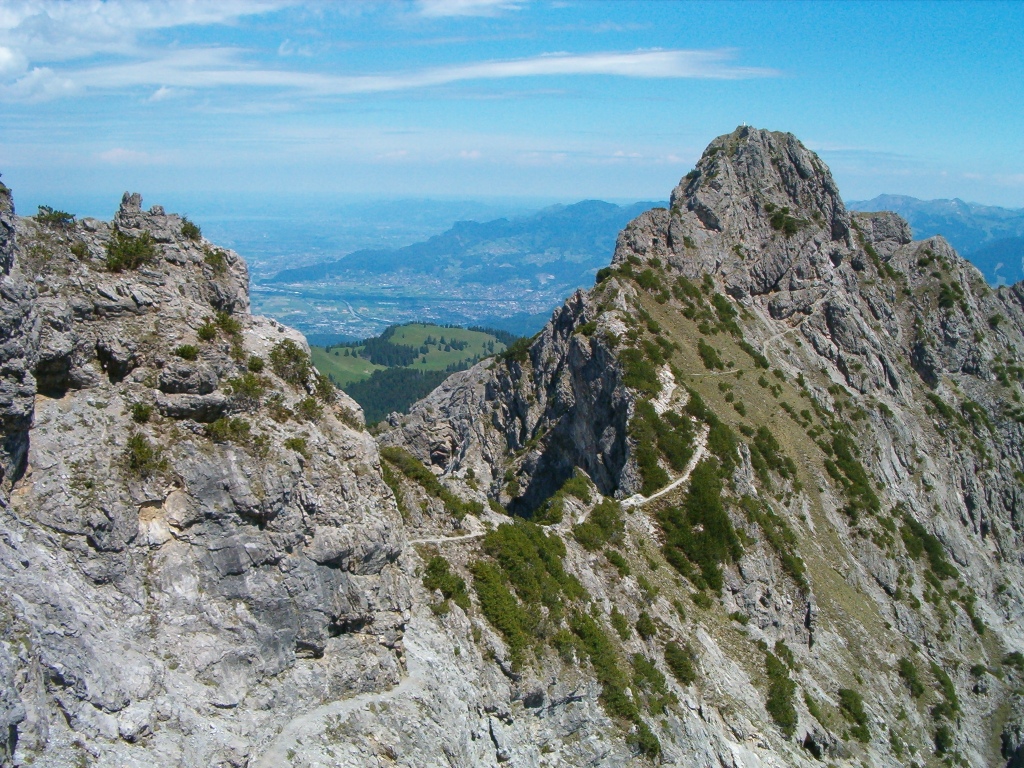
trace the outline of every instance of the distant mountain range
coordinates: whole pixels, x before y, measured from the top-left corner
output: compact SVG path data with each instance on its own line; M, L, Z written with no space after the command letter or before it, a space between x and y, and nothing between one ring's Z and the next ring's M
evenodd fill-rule
M847 201L848 208L860 211L891 210L901 215L910 223L915 238L925 238L941 234L966 258L972 262L992 285L1016 283L1024 278L1024 209L1011 209L966 202L959 199L921 200L913 197L898 195L882 195L866 201Z
M512 219L502 218L486 222L458 221L448 230L425 241L396 249L369 249L356 251L340 259L282 271L266 282L283 283L320 282L356 272L379 274L401 272L449 276L458 283L505 284L511 279L526 279L540 289L550 283L572 283L574 288L583 275L607 265L619 231L632 219L656 203L640 202L625 207L597 200L589 200L571 205L555 205L525 217Z

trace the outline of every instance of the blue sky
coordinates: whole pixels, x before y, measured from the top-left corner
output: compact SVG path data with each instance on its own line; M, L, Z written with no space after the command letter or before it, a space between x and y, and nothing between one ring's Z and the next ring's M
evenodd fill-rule
M68 207L138 189L149 201L201 206L233 197L250 205L284 198L485 197L664 199L711 139L744 123L794 133L829 163L847 200L895 192L1024 208L1024 3L529 2L525 0L314 3L163 0L143 3L5 0L0 6L0 169L21 210L42 202Z

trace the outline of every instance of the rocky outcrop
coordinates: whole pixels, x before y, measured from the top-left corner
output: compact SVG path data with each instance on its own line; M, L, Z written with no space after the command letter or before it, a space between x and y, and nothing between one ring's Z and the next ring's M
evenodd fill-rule
M635 471L630 467L627 425L633 398L623 384L621 368L603 333L578 330L601 313L587 293L578 292L553 314L552 319L531 343L507 354L501 361L486 361L465 372L451 377L431 395L413 406L407 419L391 418L397 431L382 438L383 443L405 445L422 460L445 473L463 475L468 471L488 484L494 495L518 513L530 514L572 476L576 466L585 470L603 494L635 489ZM604 315L601 327L618 322L613 314Z
M28 431L31 424L32 404L36 388L32 373L37 353L39 331L37 318L33 310L34 290L25 280L16 258L17 239L14 207L10 191L0 183L0 432L3 436L3 442L0 446L0 483L16 478L22 469L28 445Z
M153 243L151 257L137 269L110 270L106 261L114 227L92 220L63 225L14 218L5 193L4 229L4 360L6 465L25 468L0 511L0 566L4 587L0 641L0 716L10 736L0 763L131 765L246 765L289 713L397 682L403 670L402 636L410 599L399 564L404 538L394 500L380 477L376 447L364 430L349 425L358 407L344 396L300 410L314 380L277 377L270 353L286 339L302 359L304 340L270 320L248 316L247 270L238 255L181 235L181 218L140 208L138 195L127 195L113 224L121 235ZM38 300L19 276L23 267L38 284Z

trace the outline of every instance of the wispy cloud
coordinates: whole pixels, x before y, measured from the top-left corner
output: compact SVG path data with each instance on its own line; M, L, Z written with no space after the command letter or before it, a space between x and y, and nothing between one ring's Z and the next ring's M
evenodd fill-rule
M249 66L240 50L225 48L190 48L149 60L64 71L60 76L72 86L63 91L113 90L139 87L207 89L221 87L243 87L299 90L315 95L358 95L422 89L462 82L560 76L612 76L634 78L684 78L731 80L777 76L777 70L739 66L733 63L735 53L730 50L654 50L584 54L561 53L516 59L478 62L408 71L395 74L343 75ZM42 87L31 74L0 90L0 97L42 98L59 95L62 91Z
M417 4L420 15L427 17L489 16L495 16L506 11L514 11L523 9L525 2L513 2L509 0L420 0Z
M283 0L219 0L215 3L190 0L161 0L153 2L137 2L133 0L107 0L103 2L70 2L63 0L13 0L0 7L0 44L17 50L32 60L69 60L99 53L135 53L137 34L149 31L189 26L204 26L233 23L242 17L262 14L296 3Z

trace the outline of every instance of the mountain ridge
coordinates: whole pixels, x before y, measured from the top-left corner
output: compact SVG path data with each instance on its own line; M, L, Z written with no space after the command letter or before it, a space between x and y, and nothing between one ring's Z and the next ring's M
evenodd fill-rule
M15 218L6 189L0 197L0 311L21 321L3 325L0 395L6 474L0 487L0 715L7 726L0 761L7 764L416 765L854 765L1014 765L1024 758L1024 569L1019 505L1024 441L1024 288L992 288L940 238L912 242L909 225L893 213L850 213L824 163L791 135L745 127L715 139L673 193L670 208L645 211L627 225L592 289L571 295L537 336L452 377L375 438L366 431L357 405L314 375L301 334L249 313L245 263L158 208L126 194L114 223Z

